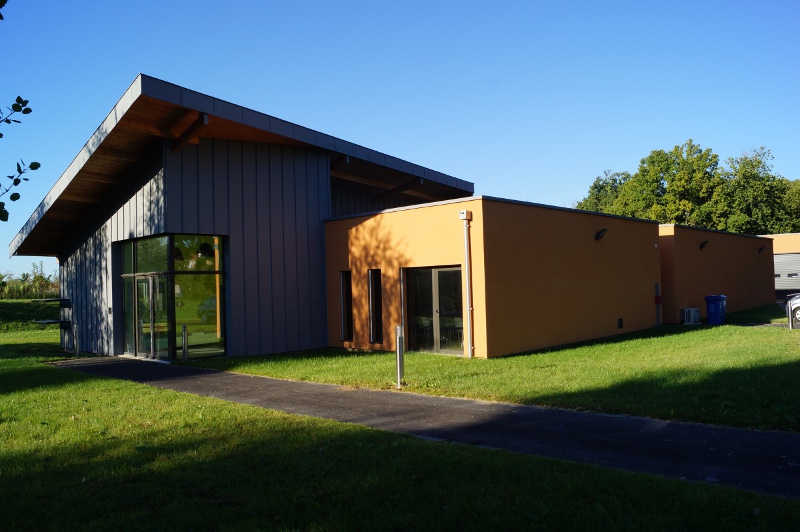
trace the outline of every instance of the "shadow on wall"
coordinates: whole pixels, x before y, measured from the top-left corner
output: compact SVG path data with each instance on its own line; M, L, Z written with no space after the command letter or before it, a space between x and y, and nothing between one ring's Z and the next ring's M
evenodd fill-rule
M408 266L410 261L405 251L406 243L392 234L389 228L385 227L382 216L378 215L362 221L349 229L347 247L349 254L349 264L352 274L352 289L354 332L354 347L362 349L394 349L394 326L402 324L400 273L401 268ZM381 288L380 299L370 294L370 270L380 270L380 280ZM371 316L380 324L380 337L376 338L370 334Z

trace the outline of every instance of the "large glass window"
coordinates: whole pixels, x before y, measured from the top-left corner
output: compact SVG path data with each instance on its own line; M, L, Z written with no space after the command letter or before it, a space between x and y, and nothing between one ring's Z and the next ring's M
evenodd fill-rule
M174 359L181 358L185 345L188 357L224 354L223 283L221 238L216 236L194 235L168 235L123 243L123 301L124 343L125 351L139 356Z

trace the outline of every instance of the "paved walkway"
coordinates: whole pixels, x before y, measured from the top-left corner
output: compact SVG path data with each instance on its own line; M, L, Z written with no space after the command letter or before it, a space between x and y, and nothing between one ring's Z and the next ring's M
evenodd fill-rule
M427 396L404 392L355 389L341 386L289 381L119 358L102 357L61 361L58 366L97 376L124 379L159 387L294 413L359 424L385 430L406 433L425 438L508 450L516 452L716 484L725 484L755 491L800 499L800 434L725 428L692 423L668 422L639 417L582 413L565 410L472 400Z

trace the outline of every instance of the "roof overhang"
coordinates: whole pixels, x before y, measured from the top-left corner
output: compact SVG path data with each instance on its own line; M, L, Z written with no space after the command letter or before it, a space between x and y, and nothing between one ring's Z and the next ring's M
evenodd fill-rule
M62 244L83 221L88 210L102 203L112 189L118 186L131 167L139 163L148 149L159 139L171 140L174 151L205 138L309 146L332 152L332 177L357 183L368 184L383 190L382 194L405 193L427 199L446 199L472 195L473 184L295 124L144 75L139 75L58 180L11 242L9 248L10 255L59 256Z

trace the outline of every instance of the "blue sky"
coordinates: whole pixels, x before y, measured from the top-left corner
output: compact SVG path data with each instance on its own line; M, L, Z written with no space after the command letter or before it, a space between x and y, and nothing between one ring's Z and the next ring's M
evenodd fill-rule
M800 179L798 124L800 116L800 3L793 1L526 1L522 2L422 1L274 1L141 0L130 2L9 0L0 27L0 44L5 61L0 103L10 104L18 94L29 100L34 112L20 125L2 127L2 159L11 174L16 159L37 160L43 167L19 190L23 198L10 206L11 220L0 225L0 272L23 273L38 257L7 258L7 245L139 72L144 73L300 124L475 183L475 193L569 207L584 197L593 179L605 170L633 172L651 149L669 149L690 139L725 159L764 145L772 151L775 172L790 179ZM54 259L45 260L46 272L56 270Z

